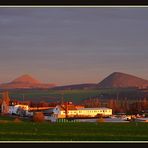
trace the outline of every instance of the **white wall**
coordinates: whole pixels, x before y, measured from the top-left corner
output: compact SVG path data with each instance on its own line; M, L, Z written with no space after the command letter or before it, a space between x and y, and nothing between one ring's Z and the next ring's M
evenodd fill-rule
M103 109L105 108L100 109L102 108L95 109L91 108L89 109L85 109L71 110L68 111L68 115L71 116L79 115L82 116L87 116L94 117L98 114L101 114L107 116L112 115L112 109L107 108ZM55 107L53 111L54 113L55 114L59 117L65 117L65 111L64 110L60 110L60 108L58 105L56 108Z

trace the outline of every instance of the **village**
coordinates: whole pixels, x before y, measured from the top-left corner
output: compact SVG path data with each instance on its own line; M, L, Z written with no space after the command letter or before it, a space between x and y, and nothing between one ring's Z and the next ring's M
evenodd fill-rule
M38 113L42 113L45 121L56 122L72 121L87 122L95 122L99 119L101 118L103 122L128 122L132 121L143 122L148 122L148 118L147 118L143 115L136 114L138 115L134 116L136 115L127 115L123 113L113 114L112 108L102 107L97 107L89 108L82 105L76 105L71 102L63 102L58 104L54 104L51 106L29 106L25 101L17 102L10 99L8 91L4 91L2 94L1 104L0 113L1 111L1 116L9 116L23 118L31 119L34 115Z

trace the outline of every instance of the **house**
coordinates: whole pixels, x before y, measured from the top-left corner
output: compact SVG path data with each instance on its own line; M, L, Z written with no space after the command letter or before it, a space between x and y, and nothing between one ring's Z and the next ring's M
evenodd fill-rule
M29 106L28 105L16 104L18 105L9 106L9 114L13 114L22 116L26 116L29 115Z
M73 106L73 108L71 105L70 109L68 106L67 111L66 110L62 105L58 105L54 108L52 109L54 110L50 110L52 114L53 117L58 118L74 117L97 117L100 113L103 116L111 116L112 114L112 109L104 107L94 108L77 108Z

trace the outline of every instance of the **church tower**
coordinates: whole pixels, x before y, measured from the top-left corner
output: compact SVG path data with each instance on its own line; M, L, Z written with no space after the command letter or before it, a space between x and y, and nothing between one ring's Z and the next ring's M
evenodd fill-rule
M1 113L5 114L9 113L9 107L10 99L8 93L8 91L6 91L2 93L2 102L1 109Z

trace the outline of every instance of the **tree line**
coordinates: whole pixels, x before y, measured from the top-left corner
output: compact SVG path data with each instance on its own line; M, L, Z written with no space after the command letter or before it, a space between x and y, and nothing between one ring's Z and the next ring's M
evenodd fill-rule
M148 98L144 98L135 100L130 100L126 98L121 100L120 98L120 100L112 98L104 100L103 99L95 98L90 98L82 101L82 105L85 105L83 106L92 108L97 107L107 107L112 109L113 113L113 114L118 113L135 114L139 114L144 112L148 112Z

